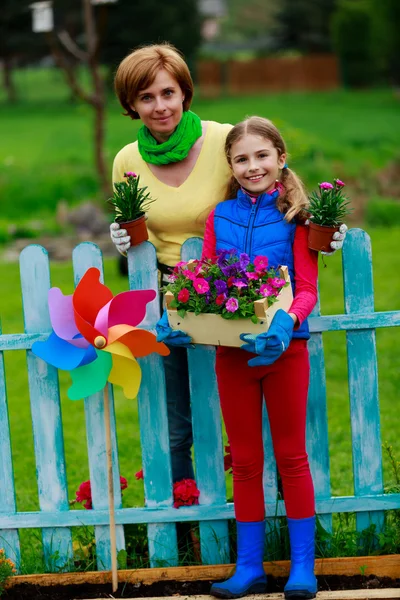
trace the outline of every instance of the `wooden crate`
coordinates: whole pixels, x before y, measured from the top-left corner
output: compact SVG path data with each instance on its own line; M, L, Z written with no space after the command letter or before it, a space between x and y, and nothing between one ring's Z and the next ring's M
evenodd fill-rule
M170 291L166 293L165 298L169 323L172 329L185 331L192 339L193 343L220 346L228 346L239 347L243 343L240 339L240 333L248 333L256 335L267 331L276 312L280 309L288 311L293 301L292 288L290 282L290 276L286 265L279 268L279 276L290 284L280 291L276 302L268 308L267 297L254 302L255 313L258 318L258 322L254 323L249 319L224 319L221 315L211 314L204 314L196 315L191 312L187 312L184 318L180 317L176 308L171 308L171 303L174 297Z

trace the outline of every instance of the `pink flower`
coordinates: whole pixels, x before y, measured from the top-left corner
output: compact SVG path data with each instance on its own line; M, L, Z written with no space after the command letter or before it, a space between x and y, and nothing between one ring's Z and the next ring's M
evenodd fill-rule
M193 281L197 278L195 273L192 271L188 269L184 269L183 271L182 269L182 274L188 279L192 281Z
M345 185L345 183L339 179L335 179L334 181L337 187L344 187Z
M179 508L181 506L188 506L200 504L199 503L198 499L200 495L200 492L197 487L196 482L192 479L184 479L174 483L173 487L174 505L175 508Z
M239 279L235 279L237 280L234 280L233 284L236 288L240 289L248 286L245 282Z
M216 298L216 304L219 306L223 305L225 301L226 297L227 296L223 293L224 294L219 294Z
M130 177L137 178L137 174L133 172L129 171L124 173L124 177Z
M254 263L255 269L257 273L259 273L266 270L268 266L268 259L266 256L260 255L256 257L255 256Z
M255 272L246 272L246 277L250 280L257 280L259 278L259 274Z
M273 278L272 278L269 283L275 288L280 288L284 286L286 282L284 279L277 277Z
M274 295L275 291L271 286L270 284L262 284L260 287L260 294L265 297L267 297L273 295Z
M136 473L135 474L135 478L138 480L143 479L143 471L142 469Z
M227 310L227 311L232 313L237 311L239 305L238 304L238 300L235 298L229 298L225 305Z
M328 182L324 182L319 184L320 189L325 190L329 190L333 189L334 186L330 183Z
M209 291L209 283L203 278L195 278L193 282L194 287L197 293L202 294L204 294Z
M190 295L188 289L186 288L184 288L179 292L178 297L178 301L184 303L186 303L189 299Z

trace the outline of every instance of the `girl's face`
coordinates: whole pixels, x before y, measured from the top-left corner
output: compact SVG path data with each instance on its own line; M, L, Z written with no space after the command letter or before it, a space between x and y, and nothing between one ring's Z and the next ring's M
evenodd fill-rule
M161 69L157 74L152 84L139 92L131 108L138 113L140 118L145 126L149 129L154 138L161 143L167 140L172 134L178 125L182 117L184 95L176 79L165 70Z
M271 141L260 136L252 134L246 134L231 146L230 156L231 158L231 168L235 178L241 186L251 193L255 195L270 191L274 189L279 175L279 170L283 168L286 158L285 153L278 157L278 151L273 145Z

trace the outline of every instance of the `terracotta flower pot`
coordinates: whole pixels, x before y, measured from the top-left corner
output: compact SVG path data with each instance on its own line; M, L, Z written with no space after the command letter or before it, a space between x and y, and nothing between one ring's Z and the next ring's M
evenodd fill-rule
M128 234L131 238L131 246L135 246L140 244L148 239L148 233L146 224L147 216L143 214L142 216L134 220L126 222L120 222L119 224L121 228L126 229Z
M308 247L313 250L325 252L331 252L333 251L330 245L334 233L339 231L339 226L331 227L319 225L309 221Z

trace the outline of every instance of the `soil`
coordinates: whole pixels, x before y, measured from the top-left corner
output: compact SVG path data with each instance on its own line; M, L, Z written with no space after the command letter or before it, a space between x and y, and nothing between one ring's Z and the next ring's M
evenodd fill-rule
M89 584L76 586L70 585L45 587L26 584L19 584L6 591L2 597L3 600L69 600L111 598L136 598L176 596L185 595L209 594L211 581L178 582L174 581L163 581L149 585L120 583L117 593L111 594L111 584L105 585L93 585ZM319 590L338 590L384 588L400 588L400 579L394 580L390 578L372 576L365 577L361 576L334 576L318 577ZM282 578L274 578L270 576L268 580L268 593L282 591L286 580Z

